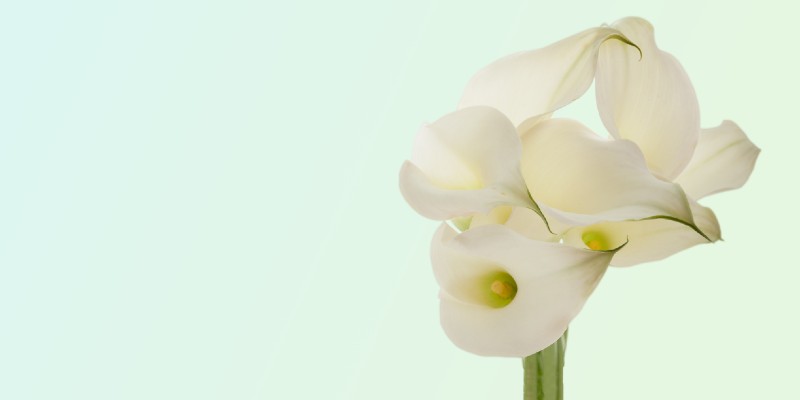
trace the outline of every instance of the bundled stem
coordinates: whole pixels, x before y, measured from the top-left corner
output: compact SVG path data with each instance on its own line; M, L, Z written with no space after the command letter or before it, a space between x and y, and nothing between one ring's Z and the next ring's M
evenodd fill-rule
M555 343L537 353L523 359L524 377L524 400L563 400L563 371L567 337L567 331Z

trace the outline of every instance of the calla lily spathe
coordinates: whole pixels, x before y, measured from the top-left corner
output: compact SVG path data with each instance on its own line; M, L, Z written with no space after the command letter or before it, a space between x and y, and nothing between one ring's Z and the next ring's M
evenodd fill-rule
M521 135L523 149L522 172L532 195L539 203L546 215L555 217L570 225L587 225L604 221L617 221L667 217L693 225L693 217L686 197L679 185L662 181L653 176L648 170L643 155L636 145L628 141L609 140L598 136L577 121L566 119L549 119L538 123Z
M445 333L458 347L476 354L490 356L525 357L538 351L557 340L580 310L603 276L613 255L613 251L605 252L587 250L557 243L532 240L503 225L493 224L474 227L460 234L446 224L442 224L432 241L431 254L435 276L440 286L440 320Z
M656 47L653 26L641 18L626 18L611 25L622 32L638 45L641 51L631 51L625 46L620 46L613 42L606 43L598 54L596 77L596 95L599 112L603 123L614 138L630 140L637 144L645 155L649 167L654 174L666 180L673 180L689 162L697 142L700 129L700 115L697 97L688 76L678 61L670 54Z
M495 206L514 205L539 210L531 198L520 171L521 145L514 125L500 112L490 107L480 106L463 109L444 116L437 121L421 128L415 139L411 159L403 164L400 174L400 189L407 202L420 214L431 219L444 220L479 213L489 213Z

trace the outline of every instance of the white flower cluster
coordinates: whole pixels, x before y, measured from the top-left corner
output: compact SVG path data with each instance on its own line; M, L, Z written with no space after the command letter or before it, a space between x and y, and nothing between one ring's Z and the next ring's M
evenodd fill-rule
M432 240L432 263L441 291L441 323L448 337L460 348L480 355L525 357L547 347L561 336L599 282L609 265L627 266L660 259L697 244L720 240L720 228L713 212L696 201L708 195L742 186L750 175L760 150L729 120L712 129L701 129L697 97L688 77L676 58L656 47L652 26L641 18L626 18L611 25L589 29L541 49L514 54L491 63L470 79L457 110L422 128L416 136L411 157L400 169L400 188L405 199L421 216L444 221ZM553 112L582 96L595 81L598 111L610 137L600 136L575 120L551 117Z

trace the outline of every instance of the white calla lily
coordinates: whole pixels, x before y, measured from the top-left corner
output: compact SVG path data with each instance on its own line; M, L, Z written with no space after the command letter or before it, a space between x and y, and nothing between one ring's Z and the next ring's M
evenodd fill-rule
M601 138L579 122L566 119L550 119L537 124L521 135L523 150L522 172L531 193L543 212L571 225L587 225L607 221L637 220L651 218L665 218L679 221L695 230L692 213L687 199L679 185L660 180L651 174L638 147L631 142L623 140L612 140Z
M596 96L601 118L609 132L616 138L627 139L636 143L645 155L649 167L657 175L667 180L677 177L690 160L697 141L700 128L699 106L694 89L686 73L680 64L672 55L661 50L655 44L653 26L641 18L625 18L612 25L639 46L640 51L614 42L605 43L599 53L596 77Z
M442 220L465 216L475 213L488 213L497 206L512 205L539 210L530 196L520 171L521 144L514 125L500 112L489 107L471 107L456 111L421 129L415 140L411 160L404 163L400 173L400 189L407 202L419 213L428 218Z
M733 122L727 120L717 127L702 130L692 159L684 171L674 180L681 185L689 196L695 199L700 199L706 196L720 192L739 188L747 181L753 170L757 158L761 150L751 142L743 131Z
M444 221L431 242L433 271L440 288L440 320L447 337L461 349L484 356L524 357L525 397L561 397L565 331L611 265L629 266L661 259L693 246L722 239L715 212L696 201L711 194L740 187L748 180L760 151L734 122L726 121L716 128L701 130L698 100L688 76L677 60L656 46L653 27L642 18L625 18L609 26L586 30L547 47L501 58L475 74L466 87L457 111L419 130L411 159L402 166L399 185L406 200L419 214ZM597 108L610 137L601 137L577 121L552 117L553 113L584 94L595 79Z
M481 70L471 78L461 98L459 108L481 105L492 107L502 111L517 127L530 118L546 115L568 104L583 95L590 86L595 74L596 62L600 45L607 41L613 41L628 46L633 44L616 29L605 27L598 27L584 31L543 48L531 51L520 52L497 60Z
M719 225L715 215L711 209L702 206L692 200L690 204L696 226L705 236L698 235L696 231L678 222L663 218L634 221L606 222L588 226L580 226L571 228L562 235L564 242L573 246L596 250L605 250L615 248L626 242L627 244L612 258L611 265L621 267L630 266L662 259L696 245L716 241L721 239Z
M460 234L443 223L433 239L431 254L435 276L441 288L440 299L440 317L445 333L460 348L479 355L494 356L525 357L546 347L554 342L563 334L571 320L576 316L604 274L613 255L613 251L605 252L582 249L562 244L532 240L503 225L488 225L476 227Z

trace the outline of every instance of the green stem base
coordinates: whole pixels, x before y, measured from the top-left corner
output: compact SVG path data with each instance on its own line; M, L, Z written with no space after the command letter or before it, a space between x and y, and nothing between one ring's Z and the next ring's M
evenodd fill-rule
M563 400L563 371L567 337L567 331L555 343L537 353L524 358L523 360L524 376L524 400Z

